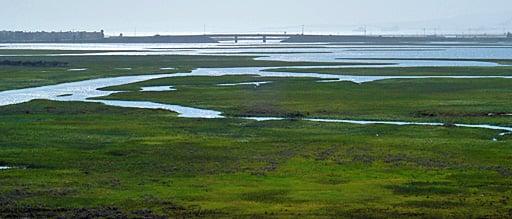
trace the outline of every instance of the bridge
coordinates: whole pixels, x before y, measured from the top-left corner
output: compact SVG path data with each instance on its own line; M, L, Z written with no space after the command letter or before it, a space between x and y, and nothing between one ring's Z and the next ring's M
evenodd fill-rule
M265 43L269 40L279 40L279 41L288 39L292 36L294 36L295 35L285 34L205 34L204 36L211 38L218 41L233 41L237 43L242 40L260 40Z

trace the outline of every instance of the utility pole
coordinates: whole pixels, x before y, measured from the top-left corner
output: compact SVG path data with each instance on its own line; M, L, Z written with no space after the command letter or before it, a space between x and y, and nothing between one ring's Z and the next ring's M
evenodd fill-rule
M305 25L301 25L302 33L300 34L304 35L305 29Z

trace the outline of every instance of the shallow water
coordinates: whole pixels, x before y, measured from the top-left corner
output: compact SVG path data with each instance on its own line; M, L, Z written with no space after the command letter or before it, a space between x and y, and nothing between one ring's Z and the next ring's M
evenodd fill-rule
M74 82L31 88L4 91L0 92L0 106L23 103L36 99L44 99L62 101L84 101L88 98L107 96L117 92L109 91L100 91L99 88L121 85L165 77L169 75L144 75L142 76L131 76L119 77L96 79Z
M85 56L128 55L209 55L264 56L256 59L263 60L288 61L343 62L380 63L396 63L401 67L428 66L497 66L498 64L490 62L474 61L448 61L418 60L363 60L369 58L417 58L430 59L434 58L457 59L510 59L512 55L512 49L509 45L503 46L498 45L492 46L475 44L474 46L454 46L426 45L366 45L362 44L346 45L314 44L282 44L278 43L260 44L248 44L250 45L227 43L217 44L3 44L2 49L39 49L62 50L107 50L111 51L122 50L136 50L128 52L113 52L78 54L46 54L50 56ZM346 67L383 67L369 65L345 66ZM355 60L336 60L339 58L349 58ZM161 70L173 70L173 68L164 68ZM41 54L33 54L39 56Z
M260 122L263 121L277 121L286 120L285 118L279 117L242 117L242 119L258 121Z
M159 75L127 76L123 77L106 78L67 83L31 88L6 91L0 92L0 106L16 104L28 102L37 99L43 99L59 101L70 101L97 102L112 106L136 108L161 109L177 112L180 117L193 118L222 118L222 113L210 110L204 110L195 108L164 104L140 101L122 101L96 100L90 99L107 96L118 92L116 91L103 91L98 89L107 87L133 83L154 79L168 77L174 77L188 74L161 74Z
M212 110L208 110L182 106L178 105L163 104L151 102L143 101L128 101L106 100L88 100L88 102L97 102L112 106L131 108L152 109L158 109L172 111L178 113L179 117L186 118L201 118L205 119L224 118L221 112L216 111Z
M4 166L0 166L0 170L3 170L12 169L12 167Z
M303 73L281 72L261 71L267 68L255 67L251 67L249 68L202 68L194 70L193 72L188 75L193 76L216 76L239 75L252 75L264 77L282 77L286 78L301 77L322 79L319 82L339 82L344 81L356 83L365 83L390 79L418 79L439 78L462 79L474 79L495 78L512 79L512 76L363 76L341 75L314 73ZM297 67L289 67L293 69Z
M174 91L178 90L176 89L172 86L153 86L149 87L141 87L141 91L149 92L153 92L168 91Z
M116 70L124 70L129 71L127 70L132 70L132 68L128 67L126 68L113 68Z
M299 120L314 122L329 123L341 123L361 125L386 125L409 126L447 126L447 124L443 123L414 122L392 121L381 121L359 120L352 120L330 119L320 119L308 118L304 118ZM498 136L504 136L512 133L512 127L496 126L492 125L470 124L450 124L450 126L458 127L471 128L487 129L501 131L505 131ZM286 120L286 118L278 117L244 117L241 119L254 120L259 122L270 121L279 121ZM497 138L492 138L495 139L497 142Z
M388 121L374 121L352 120L346 120L326 119L305 119L303 120L317 122L341 123L357 124L364 125L380 124L387 125L395 125L404 126L408 125L425 126L445 126L445 123L433 123L411 122ZM512 127L508 127L489 125L462 124L453 124L452 126L458 127L473 128L487 129L503 131L512 132Z
M67 71L73 72L80 71L85 71L89 69L86 68L81 68L77 69L68 69Z

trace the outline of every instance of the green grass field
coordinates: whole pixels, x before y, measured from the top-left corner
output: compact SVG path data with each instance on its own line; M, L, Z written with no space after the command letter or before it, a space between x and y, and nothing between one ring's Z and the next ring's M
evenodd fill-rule
M358 85L351 83L318 83L309 78L257 78L250 76L227 76L222 77L191 77L160 79L104 89L127 91L101 99L144 100L218 110L231 117L248 116L287 116L289 120L260 122L232 118L222 119L184 119L169 111L120 108L91 103L38 100L23 104L0 107L0 166L17 167L0 171L0 217L237 217L310 217L393 218L512 218L512 189L511 136L497 137L500 131L472 128L336 124L309 122L293 119L299 117L338 118L382 120L455 122L512 126L511 105L512 79L449 79L385 80ZM110 76L186 71L199 67L284 66L290 63L257 61L242 57L164 56L132 57L92 57L83 58L69 57L34 57L47 60L69 62L69 68L90 68L84 72L68 72L64 69L45 69L22 67L0 67L0 90L4 90ZM424 68L346 69L350 74L419 75L430 73L449 74L512 74L508 67ZM139 92L141 86L174 85L178 91L160 92ZM268 85L220 87L216 84L250 81L274 81ZM172 71L160 71L160 67L178 67ZM331 70L317 68L316 72L337 73ZM131 71L113 70L122 67L133 67ZM316 63L300 63L308 66Z
M104 89L118 91L129 91L98 99L154 101L160 103L177 104L221 111L232 117L259 116L304 117L373 120L389 120L430 122L492 124L508 126L512 126L512 120L510 104L507 100L512 98L512 80L508 79L401 79L385 80L361 84L357 84L350 82L318 83L317 79L303 78L267 78L248 76L226 76L222 77L190 77L159 79L138 83L108 88ZM160 92L141 92L139 88L147 86L174 86L178 91ZM272 81L273 83L257 87L253 85L237 86L218 86L218 84L245 82L253 81Z

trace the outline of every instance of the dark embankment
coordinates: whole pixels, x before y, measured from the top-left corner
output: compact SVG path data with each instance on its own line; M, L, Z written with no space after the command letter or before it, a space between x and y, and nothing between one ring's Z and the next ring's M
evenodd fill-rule
M17 61L7 60L1 60L0 62L0 66L15 66L34 67L65 67L69 64L65 62L51 61L23 61L15 60Z
M157 36L141 37L113 37L105 38L96 42L101 43L218 43L218 41L206 36L165 36L155 35Z
M393 36L343 36L339 35L335 36L331 35L295 35L281 42L290 43L316 43L320 42L333 43L361 43L384 44L416 43L445 42L455 42L478 43L512 43L512 37L457 37L435 36L424 36L420 37L416 36L403 36L399 37Z

